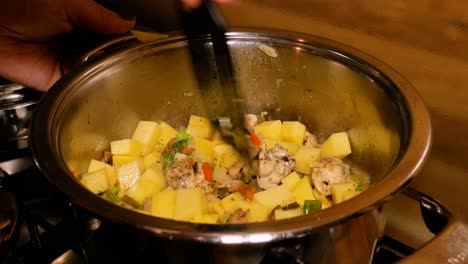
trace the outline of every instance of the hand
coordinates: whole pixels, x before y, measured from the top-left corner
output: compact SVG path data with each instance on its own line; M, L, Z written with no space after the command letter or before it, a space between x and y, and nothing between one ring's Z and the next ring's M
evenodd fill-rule
M70 32L75 29L81 29L100 34L120 34L129 31L135 24L135 20L124 20L117 14L106 9L92 0L0 0L0 75L12 81L44 91L48 89L61 77L60 60L56 44L58 35ZM203 0L183 0L183 4L190 8L198 6ZM217 2L225 2L230 0L217 0Z
M57 35L70 32L75 28L79 28L102 34L117 34L126 32L134 26L135 20L125 20L91 0L0 0L0 75L12 81L45 91L61 77L60 65L56 50L52 44Z

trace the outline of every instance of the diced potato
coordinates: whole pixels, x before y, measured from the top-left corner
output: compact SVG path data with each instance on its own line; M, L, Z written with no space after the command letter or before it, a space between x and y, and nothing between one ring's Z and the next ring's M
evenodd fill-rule
M227 144L224 140L222 135L220 131L219 130L215 130L212 136L211 140L215 146L223 144Z
M356 190L357 184L353 182L344 182L340 183L330 184L330 189L332 196L333 202L336 203L340 203L355 196L361 192Z
M197 215L199 215L207 213L208 209L206 196L201 188L190 188L188 189L180 189L176 190L176 205L174 215L174 219L188 221Z
M334 133L322 144L321 157L336 157L342 159L352 153L351 148L347 132L340 132L338 133Z
M263 137L263 138L275 140L281 140L282 122L279 120L274 120L270 121L266 121L261 123L254 127L254 132L255 134Z
M148 154L149 155L144 156L143 161L145 170L149 168L155 164L159 164L160 162L161 156L161 152L155 151L152 152Z
M250 201L250 212L248 216L249 218L249 222L257 222L266 221L269 215L269 211L270 212L265 206L260 203L256 201L252 201L251 203Z
M133 140L141 143L142 145L142 154L145 155L151 152L154 148L159 138L160 131L159 128L158 123L150 121L139 121L139 122L133 134L132 139Z
M231 177L227 175L227 170L223 167L215 167L213 171L213 178L216 182L221 183L226 183L232 181L232 179Z
M249 209L249 204L239 192L235 192L235 193L230 194L221 200L221 204L225 210L226 211L230 213L234 212L238 209L247 210Z
M81 180L81 183L89 190L95 194L98 194L107 191L109 187L107 174L105 168L102 168L102 169L84 174Z
M220 165L224 167L225 168L229 168L240 159L240 155L232 145L224 144L223 145L219 145L214 147L213 150L213 158L215 166L219 166Z
M106 174L108 178L108 184L109 188L110 188L115 185L115 184L117 181L117 176L115 168L108 164L94 159L92 159L90 163L88 168L88 172L93 172L104 168L105 170L106 168Z
M140 160L136 160L129 163L122 165L117 166L116 168L118 179L118 187L121 193L122 192L123 192L130 188L137 180L140 176L142 171L142 167L143 167Z
M292 173L291 173L280 181L283 183L281 184L287 187L290 191L292 191L296 185L300 182L301 179L297 173L293 171Z
M274 148L276 145L277 144L286 149L290 155L295 155L301 146L295 143L287 142L283 141L279 141L267 139L263 139L261 143L267 150Z
M218 215L219 217L219 219L224 219L225 214L225 210L221 203L221 200L215 196L213 195L209 195L207 196L208 202L208 213L212 214L214 213Z
M303 143L304 137L306 131L306 127L302 124L300 122L294 121L284 121L282 127L281 133L283 141L290 142L300 145L304 144Z
M327 198L315 189L312 190L314 195L315 199L320 200L322 203L322 209L325 209L331 207L331 204Z
M160 191L165 188L167 184L165 176L162 167L162 165L154 165L146 170L140 177L140 179L150 181L155 184L155 191Z
M143 146L140 142L129 139L125 139L121 140L113 141L110 143L111 147L111 153L114 155L122 155L141 156L142 154Z
M159 125L159 138L157 142L160 145L165 147L169 141L173 138L175 138L177 134L177 130L176 130L168 124L164 122L161 122Z
M138 159L139 159L139 156L127 155L113 155L112 158L112 162L114 166L119 165L121 165L129 163Z
M193 115L191 115L188 126L186 132L192 136L193 137L198 137L206 139L211 139L214 132L214 128L210 120L206 118Z
M308 177L303 177L300 181L295 187L292 192L296 202L303 207L305 199L306 200L314 200L315 198L313 194L311 185Z
M198 215L194 217L191 221L196 223L213 224L214 224L218 223L219 215L215 214L201 214L203 215Z
M157 192L159 188L153 181L146 179L144 179L140 177L127 191L125 191L121 201L123 201L135 207L139 207L142 205L146 198L150 198L153 194Z
M170 188L167 188L161 192L155 194L152 198L152 203L151 214L158 217L167 218L172 219L174 216L176 196L176 191L169 187Z
M302 207L292 209L284 210L280 208L275 210L274 212L275 218L275 220L280 220L295 217L303 215L303 211Z
M195 155L202 160L211 163L211 162L213 158L213 152L214 144L210 141L203 138L197 137L192 139L195 147Z
M311 170L310 165L320 160L320 154L321 150L319 148L315 148L304 146L303 145L297 152L294 156L294 157L296 161L295 171L300 172L306 174L310 174Z
M275 207L286 201L290 201L294 199L294 198L291 192L286 186L281 185L276 187L275 187L259 192L255 193L253 200L258 202L263 205L267 208L269 212Z

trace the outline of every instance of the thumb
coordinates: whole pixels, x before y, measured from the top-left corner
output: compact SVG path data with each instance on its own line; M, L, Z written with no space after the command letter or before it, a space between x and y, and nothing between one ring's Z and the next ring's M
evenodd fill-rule
M129 31L135 25L135 20L124 20L117 14L105 8L92 0L65 0L65 4L66 12L73 25L96 33L105 34L120 34Z

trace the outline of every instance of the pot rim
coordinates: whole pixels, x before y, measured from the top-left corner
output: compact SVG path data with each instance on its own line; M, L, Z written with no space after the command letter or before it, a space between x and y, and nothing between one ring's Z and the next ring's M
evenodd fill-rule
M362 194L344 202L313 214L284 220L244 224L199 224L162 219L115 205L91 193L73 178L59 155L57 131L55 119L57 109L74 82L82 80L82 77L112 60L116 60L141 49L178 42L186 41L185 37L179 34L173 34L169 38L153 42L130 46L109 55L104 55L85 63L57 82L43 97L36 109L31 126L31 143L34 160L39 169L45 174L49 181L67 195L72 202L116 223L131 225L149 231L153 234L171 239L181 239L226 244L262 243L303 236L373 210L397 193L420 171L429 153L432 135L429 114L419 93L403 76L379 60L361 51L341 43L316 36L284 30L256 28L238 28L230 31L227 35L228 40L247 38L278 39L293 43L299 46L320 48L334 56L347 66L352 65L376 80L390 86L385 88L392 89L405 109L399 109L408 116L401 116L408 122L406 147L388 174Z

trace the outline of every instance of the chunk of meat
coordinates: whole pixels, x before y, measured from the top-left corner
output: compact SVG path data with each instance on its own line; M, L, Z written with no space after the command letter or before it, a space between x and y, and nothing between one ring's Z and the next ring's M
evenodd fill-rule
M100 161L105 163L110 164L112 160L112 153L108 151L103 151L103 155L100 160Z
M175 159L174 162L167 166L165 170L165 174L167 182L171 186L175 189L186 188L191 188L196 186L197 180L195 175L194 170L188 159Z
M245 114L244 117L244 125L247 130L251 133L254 131L254 127L258 124L258 119L257 115L251 114Z
M321 146L322 145L318 143L317 137L313 134L307 131L306 132L304 136L304 146L306 146L316 148L320 148Z
M342 160L334 157L325 157L321 161L313 163L311 166L312 169L311 174L312 180L314 185L319 192L324 195L327 196L331 194L330 188L330 184L343 182L347 180L350 174L350 170L349 165L345 164Z
M229 223L247 223L250 212L250 210L245 210L245 211L241 209L237 209L237 210L230 214L229 219Z
M295 159L289 155L288 151L284 148L277 144L275 147L269 150L262 149L259 155L259 164L257 182L260 188L266 189L274 187L278 185L283 178L290 174L292 170L295 166Z

